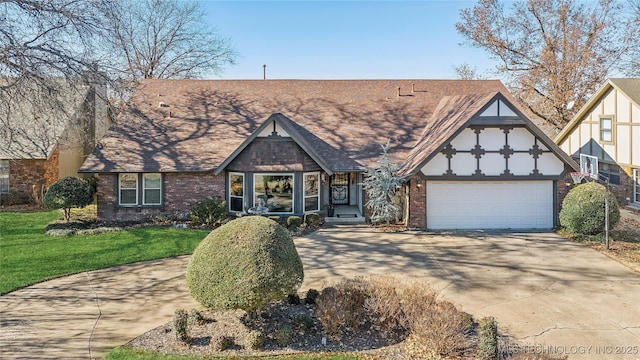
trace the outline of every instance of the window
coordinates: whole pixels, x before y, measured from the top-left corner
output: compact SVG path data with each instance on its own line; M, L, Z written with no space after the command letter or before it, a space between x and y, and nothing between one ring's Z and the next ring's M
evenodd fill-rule
M304 212L315 211L319 211L319 173L315 172L316 173L304 173Z
M5 194L9 193L9 176L10 172L9 161L7 160L0 160L0 193Z
M138 187L137 174L126 173L124 174L120 174L119 179L119 205L137 205L138 191Z
M230 173L229 180L229 195L230 193L229 207L230 211L240 211L240 212L244 210L243 199L244 201L244 174L240 173Z
M254 174L254 206L262 205L268 207L270 213L293 213L293 189L294 183L293 174Z
M609 179L609 184L620 185L620 168L616 165L599 162L599 175L600 179Z
M149 173L145 174L127 173L123 173L119 175L119 204L123 206L148 205L161 205L162 201L162 177L160 173ZM137 190L141 188L141 193Z
M151 174L143 174L143 205L161 205L161 174L157 173L153 173Z
M613 142L613 116L601 116L600 119L600 140L604 142Z

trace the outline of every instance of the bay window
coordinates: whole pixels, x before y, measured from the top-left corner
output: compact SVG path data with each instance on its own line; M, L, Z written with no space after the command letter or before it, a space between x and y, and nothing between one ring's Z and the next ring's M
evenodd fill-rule
M244 211L244 174L240 173L230 173L229 178L229 207L230 211L237 211L239 212Z
M320 205L319 196L320 195L319 188L319 178L320 174L317 172L312 173L304 173L304 211L307 212L315 211L319 211L319 203Z
M294 178L293 174L254 174L254 206L264 205L269 209L269 213L293 213L294 194Z

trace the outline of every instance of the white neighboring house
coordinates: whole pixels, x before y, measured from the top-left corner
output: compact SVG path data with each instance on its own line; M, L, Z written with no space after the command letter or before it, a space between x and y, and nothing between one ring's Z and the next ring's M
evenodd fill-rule
M640 209L640 78L613 78L607 80L595 93L588 102L584 105L556 138L555 142L567 153L579 162L580 154L595 156L598 160L598 169L601 180L608 178L621 206L627 205L632 208Z

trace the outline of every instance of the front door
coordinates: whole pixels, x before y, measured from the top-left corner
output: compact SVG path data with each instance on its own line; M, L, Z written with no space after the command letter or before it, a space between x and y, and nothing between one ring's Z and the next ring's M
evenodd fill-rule
M331 181L331 193L332 201L333 205L349 205L349 178L348 173L333 173Z

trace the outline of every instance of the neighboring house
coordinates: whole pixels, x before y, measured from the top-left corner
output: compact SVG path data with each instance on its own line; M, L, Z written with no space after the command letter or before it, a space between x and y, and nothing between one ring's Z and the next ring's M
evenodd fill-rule
M40 201L47 188L57 180L66 176L78 176L77 171L93 149L96 139L104 135L111 123L108 116L106 98L106 84L95 81L88 83L84 82L73 87L61 80L52 79L47 89L26 84L10 87L2 94L7 96L0 104L0 193L4 203L16 201ZM15 95L16 101L10 100Z
M207 196L220 196L227 201L230 213L243 213L264 205L270 214L283 216L308 212L325 212L329 206L348 206L359 215L366 214L366 195L362 187L363 167L372 167L380 157L383 144L391 139L390 159L403 165L402 174L407 176L405 216L408 226L415 228L551 228L557 225L558 206L565 194L567 173L576 169L576 164L518 110L500 81L433 80L237 80L145 80L132 97L129 110L124 111L81 168L81 172L97 174L98 180L98 217L107 220L137 219L164 212L186 212Z
M583 155L593 156L597 158L599 176L601 181L608 179L620 205L628 205L633 208L640 209L640 78L614 78L606 81L579 111L556 138L555 142L567 153L579 162L582 153L583 161L588 158Z

